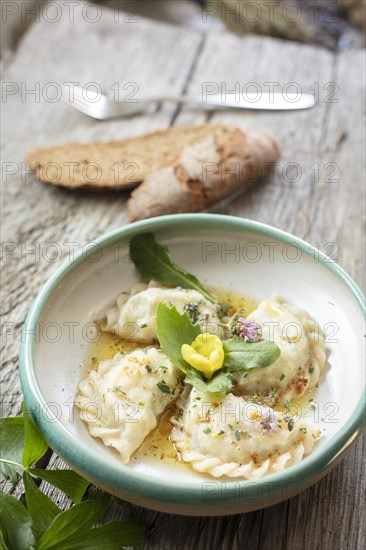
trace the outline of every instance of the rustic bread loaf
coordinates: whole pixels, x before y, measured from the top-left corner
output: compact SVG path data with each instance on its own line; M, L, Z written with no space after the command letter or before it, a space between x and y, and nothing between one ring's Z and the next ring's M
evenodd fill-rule
M151 172L144 181L132 194L128 202L128 214L130 222L169 213L200 211L223 199L239 189L247 187L267 173L273 166L280 154L279 147L271 134L259 129L242 130L236 127L224 126L201 127L199 137L195 142L182 147L172 163L170 158L160 169ZM201 132L205 127L207 131Z

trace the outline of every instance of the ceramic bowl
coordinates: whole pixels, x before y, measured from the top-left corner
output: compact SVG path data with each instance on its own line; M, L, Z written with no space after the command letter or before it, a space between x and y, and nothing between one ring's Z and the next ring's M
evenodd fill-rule
M52 448L73 468L90 481L123 499L145 507L165 512L189 515L221 515L245 512L271 505L293 496L325 476L341 460L363 428L365 395L364 340L364 301L360 291L352 280L334 261L306 243L280 230L252 221L226 216L206 214L192 214L161 217L128 225L99 239L54 274L40 293L30 311L24 328L20 353L21 383L27 405L37 424ZM189 467L168 465L161 461L141 460L125 466L120 462L118 454L90 436L73 405L76 391L90 345L98 336L93 323L93 315L139 279L128 257L128 244L131 237L142 232L154 232L158 241L167 244L174 261L196 275L204 285L232 289L260 300L276 292L293 305L308 310L327 334L328 364L316 394L316 418L323 435L311 454L300 463L286 470L255 481L239 480L217 480L194 473Z

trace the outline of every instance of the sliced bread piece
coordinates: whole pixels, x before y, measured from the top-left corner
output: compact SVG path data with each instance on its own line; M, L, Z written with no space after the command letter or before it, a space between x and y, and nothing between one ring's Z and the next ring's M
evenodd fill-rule
M84 144L71 144L34 149L27 156L26 160L30 167L35 170L37 179L52 184L72 188L81 188L98 189L131 187L144 180L151 173L155 172L163 165L169 165L175 163L182 149L202 142L212 135L219 144L224 144L233 131L231 126L219 124L207 124L199 126L179 126L135 137L109 142L95 142Z

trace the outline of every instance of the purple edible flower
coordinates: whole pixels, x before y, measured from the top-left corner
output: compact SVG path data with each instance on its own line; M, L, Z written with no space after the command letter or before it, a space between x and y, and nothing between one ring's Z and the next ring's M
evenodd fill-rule
M234 321L231 330L234 335L245 340L245 341L253 343L261 340L261 327L258 323L251 321L247 320L243 317L237 317Z
M262 420L259 422L255 422L255 424L258 429L260 426L265 434L269 434L277 431L277 430L279 426L277 425L274 411L270 409L269 409L262 411Z

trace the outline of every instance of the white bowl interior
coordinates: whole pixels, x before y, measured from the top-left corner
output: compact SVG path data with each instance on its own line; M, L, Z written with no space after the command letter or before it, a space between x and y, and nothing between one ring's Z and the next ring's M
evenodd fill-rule
M307 310L327 333L328 364L314 399L317 404L312 421L318 422L323 435L313 453L317 453L322 445L333 437L349 418L361 396L365 381L363 357L364 319L356 299L341 279L318 261L300 249L251 230L196 230L193 224L190 230L177 228L168 232L164 230L155 232L157 239L168 245L174 261L196 275L205 285L230 289L261 300L277 292L291 304ZM177 467L151 458L124 466L120 462L118 454L90 436L73 405L78 383L83 375L87 353L92 341L99 337L92 324L97 311L101 310L122 291L129 289L138 278L133 265L128 258L128 245L125 241L117 245L103 249L96 248L88 259L63 278L48 301L40 320L34 352L34 361L37 379L49 409L68 430L89 448L97 450L107 463L151 473L154 477L167 479L183 487L187 481L201 483L203 477L186 468L180 468L177 477ZM43 414L47 419L47 408Z

